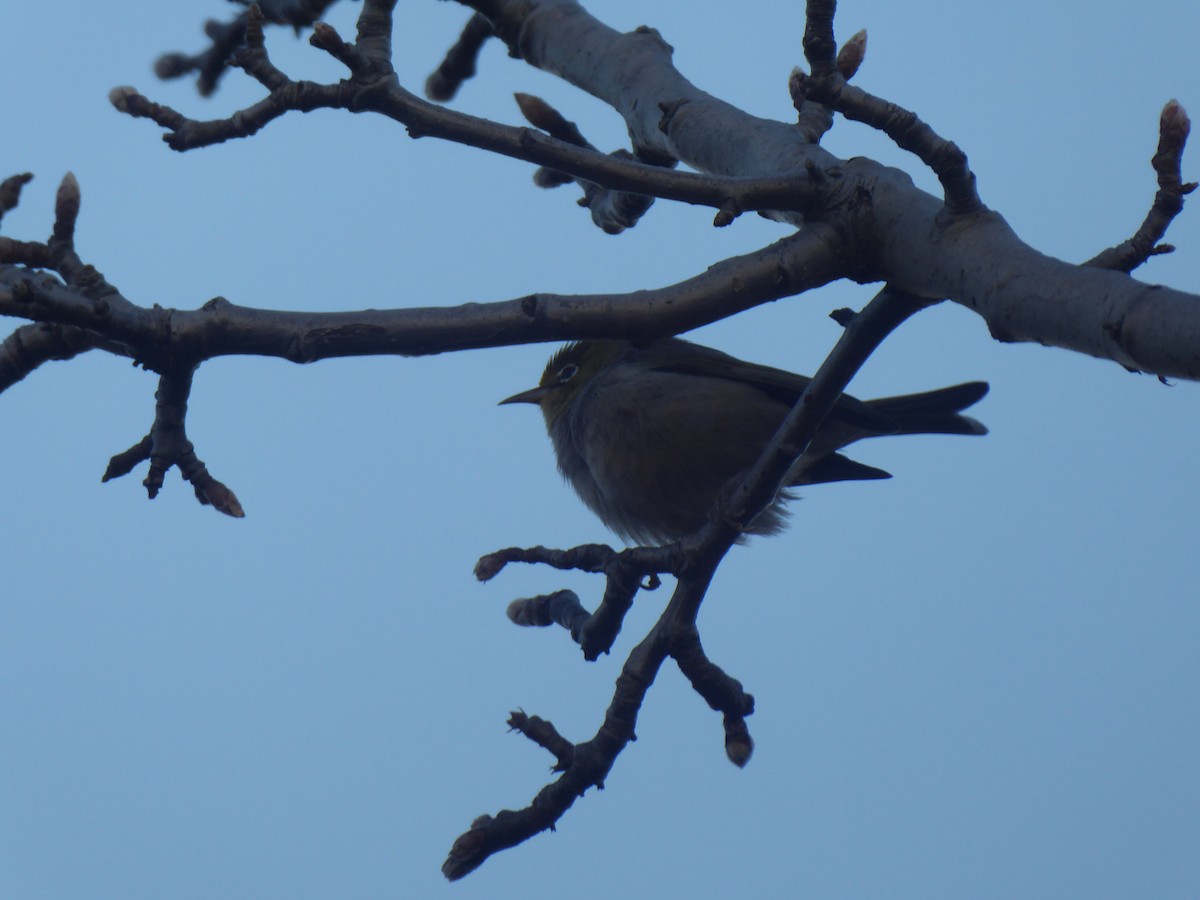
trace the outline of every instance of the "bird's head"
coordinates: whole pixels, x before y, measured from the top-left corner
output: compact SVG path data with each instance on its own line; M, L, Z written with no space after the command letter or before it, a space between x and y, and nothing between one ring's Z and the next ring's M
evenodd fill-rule
M569 410L584 388L613 362L628 345L624 341L590 340L570 343L559 349L550 359L543 373L538 386L502 400L499 404L528 403L540 405L548 426L552 426Z

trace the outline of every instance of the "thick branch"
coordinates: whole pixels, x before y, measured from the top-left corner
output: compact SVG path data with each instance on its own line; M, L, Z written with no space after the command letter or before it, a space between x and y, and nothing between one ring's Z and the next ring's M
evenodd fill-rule
M288 82L251 109L220 122L194 123L123 88L113 101L130 113L149 116L172 130L168 140L178 150L248 134L289 109L307 110L325 106L377 111L407 125L412 135L432 135L547 166L614 190L716 206L720 223L742 211L756 209L798 225L824 221L838 233L844 256L840 275L860 280L883 280L925 297L954 299L982 314L997 339L1035 341L1117 361L1128 368L1185 378L1200 378L1196 349L1200 328L1200 298L1047 259L1017 239L997 214L979 211L966 158L915 120L895 119L897 139L913 143L946 183L946 202L917 190L905 174L861 158L843 163L807 141L797 127L750 116L693 87L671 66L669 46L650 28L623 35L599 23L572 0L492 0L467 4L486 17L514 54L577 85L613 106L624 117L637 151L681 161L706 174L675 172L595 153L530 130L501 125L428 104L368 66L358 66L354 79L330 86ZM813 46L814 70L838 78L830 28L814 27L810 10L810 45L818 38L831 46ZM316 42L330 46L329 29L322 29ZM439 349L483 344L450 342ZM865 99L858 107L874 109Z
M880 215L889 215L889 232L881 251L881 266L908 289L923 296L951 298L982 315L995 339L1008 342L1028 341L1065 348L1118 362L1128 369L1195 380L1200 378L1200 296L1140 282L1118 272L1071 264L1040 254L1023 244L1000 217L991 212L938 230L939 253L923 255L912 246L910 228L929 228L939 206L932 198L923 205L910 190L882 186L875 199Z
M824 215L842 226L861 230L865 266L850 277L885 280L920 296L952 299L982 314L996 338L1008 341L1034 341L1117 361L1128 368L1192 379L1200 378L1200 296L1147 285L1114 273L1100 273L1046 257L1021 242L996 213L980 213L947 223L944 201L916 189L905 174L862 158L843 163L808 142L796 127L752 117L696 89L671 66L668 54L643 37L619 34L598 22L570 0L493 0L466 3L489 17L499 34L529 63L553 73L606 101L622 114L633 138L702 171L725 175L768 175L800 170L807 161L811 171L844 173L843 191ZM809 22L813 40L824 40L828 47L814 48L828 69L837 69L831 30ZM659 105L674 104L673 112L660 131ZM801 224L798 216L777 216Z
M244 308L218 298L193 311L147 309L133 304L110 287L104 304L98 304L51 278L20 267L0 265L0 314L88 329L129 346L139 361L158 371L182 361L199 361L217 356L250 354L278 357L297 362L356 355L421 355L445 351L591 336L646 338L687 330L759 304L827 283L835 274L839 262L827 234L812 228L751 254L720 262L700 275L669 287L632 293L571 296L541 294L508 301L458 306L323 313L300 313Z

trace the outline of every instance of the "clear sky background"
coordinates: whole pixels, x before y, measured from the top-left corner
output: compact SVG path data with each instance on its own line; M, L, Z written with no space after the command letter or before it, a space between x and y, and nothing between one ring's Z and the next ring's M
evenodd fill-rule
M0 625L0 897L16 900L391 897L1196 897L1200 888L1200 578L1196 568L1200 391L1055 349L997 344L972 313L948 303L914 319L873 358L851 389L864 398L986 378L993 391L976 410L990 437L878 440L853 455L895 473L893 481L809 489L786 534L735 550L719 573L700 620L708 652L757 696L754 759L740 772L724 758L720 720L667 665L605 790L580 800L559 826L450 887L438 871L451 842L478 814L523 806L549 777L549 757L503 726L510 708L543 715L576 740L595 732L625 654L658 614L668 592L641 595L612 656L589 665L561 630L517 630L503 615L508 600L571 585L594 605L601 581L519 566L481 587L470 573L478 555L503 546L613 540L560 481L537 411L494 404L535 383L551 347L531 346L421 359L343 359L301 368L278 360L221 359L199 370L188 425L200 457L239 494L248 516L237 522L198 505L175 472L152 503L135 476L101 486L106 460L143 436L153 417L154 377L104 353L46 366L0 398L3 596ZM253 139L180 155L165 148L154 125L117 115L105 94L125 83L197 117L219 117L260 97L260 86L235 73L206 101L187 83L158 84L150 67L160 52L200 48L202 20L232 10L216 0L63 5L4 0L0 174L37 173L2 231L23 240L48 235L56 183L70 169L83 186L78 249L134 302L192 309L217 294L251 307L337 310L509 299L532 291L620 291L669 284L787 233L753 215L717 231L710 211L658 203L639 228L615 238L595 230L570 189L535 190L527 165L429 139L412 142L394 122L336 111L286 117ZM1132 234L1151 203L1158 112L1172 96L1200 116L1200 9L1193 0L977 4L856 0L839 10L839 38L867 26L871 41L858 84L919 112L968 152L984 200L1041 252L1080 261ZM607 1L592 11L617 29L653 24L676 49L676 65L698 85L758 115L791 119L786 76L801 59L802 2ZM694 338L754 360L811 373L839 334L827 311L866 302L874 288L845 284L771 305L696 332ZM494 44L455 106L517 124L513 90L543 94L606 150L626 144L622 122L601 104L509 58ZM403 84L418 90L468 16L456 3L400 3L394 44ZM1181 250L1138 271L1144 280L1200 291L1200 211L1195 201L1168 236ZM869 155L904 167L929 190L935 179L869 129L840 121L824 143L839 156ZM271 54L293 76L330 80L339 66L284 30L271 31ZM349 36L359 4L339 4L331 21ZM1200 179L1200 147L1191 147L1184 175Z

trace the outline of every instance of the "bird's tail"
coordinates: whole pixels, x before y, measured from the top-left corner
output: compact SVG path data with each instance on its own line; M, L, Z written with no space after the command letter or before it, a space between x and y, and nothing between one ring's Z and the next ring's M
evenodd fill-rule
M989 387L986 382L971 382L932 391L871 400L867 403L873 410L894 421L899 428L894 434L946 434L983 435L988 433L988 429L976 419L961 414L961 411L973 405L987 394Z

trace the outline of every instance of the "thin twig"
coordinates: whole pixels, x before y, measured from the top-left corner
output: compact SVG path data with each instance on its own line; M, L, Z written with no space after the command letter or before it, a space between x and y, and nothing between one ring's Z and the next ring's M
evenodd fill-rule
M452 46L439 66L427 79L424 92L429 100L445 103L453 99L464 82L474 77L479 54L488 39L496 35L487 17L475 12L470 18L456 43Z
M1185 196L1196 189L1197 182L1184 183L1182 179L1182 156L1190 131L1190 119L1178 101L1172 100L1166 104L1160 116L1158 148L1151 162L1157 176L1158 189L1151 208L1138 230L1131 238L1116 246L1105 250L1083 265L1126 272L1130 272L1153 256L1172 252L1175 248L1168 244L1160 244L1174 218L1183 210Z

